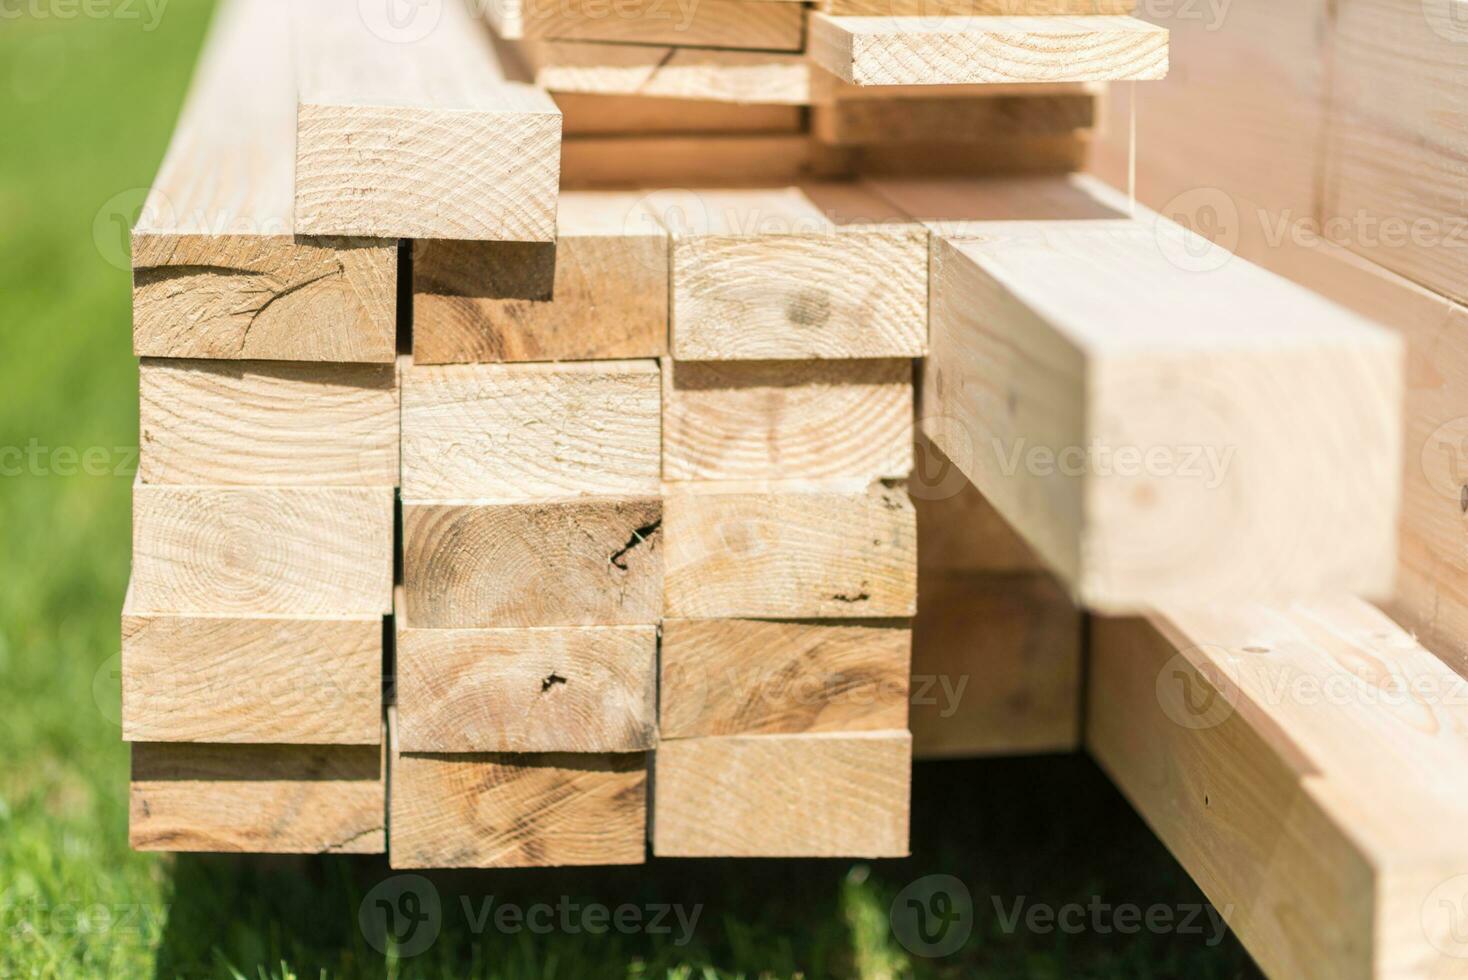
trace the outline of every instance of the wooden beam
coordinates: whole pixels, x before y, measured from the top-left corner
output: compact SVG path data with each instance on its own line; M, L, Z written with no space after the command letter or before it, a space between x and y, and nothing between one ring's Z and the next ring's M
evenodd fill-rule
M621 0L615 11L589 4L551 0L492 0L484 10L496 33L505 40L548 39L774 51L801 51L804 15L803 4L762 0L703 0L683 8L660 0Z
M386 804L382 746L242 745L167 743L133 743L129 817L129 844L138 851L381 854L386 848Z
M818 0L816 7L823 12L831 15L953 17L1002 15L1036 17L1091 15L1129 15L1135 11L1136 0Z
M566 136L727 134L732 133L797 133L804 129L804 115L801 106L786 104L744 104L722 101L651 97L636 95L598 95L566 92L553 96L563 115L563 129Z
M663 361L662 478L670 481L810 478L903 478L912 469L913 369L909 360L682 362Z
M1000 573L1038 571L1044 567L1033 551L956 466L919 430L915 435L915 466L907 487L917 518L918 559L920 571Z
M135 610L141 613L306 616L373 616L392 612L394 493L392 487L202 487L137 484L133 488L133 572L131 592Z
M384 487L398 482L398 398L396 366L157 359L145 358L140 365L140 433L139 480L152 484L297 486L320 485Z
M863 177L1007 177L1015 175L1064 175L1084 169L1090 150L1090 134L1084 130L1061 134L1005 136L904 144L867 144L827 148L826 163L834 173Z
M641 193L609 191L567 191L560 194L557 221L558 237L554 246L442 241L416 243L414 256L413 355L417 364L460 362L594 360L661 356L666 350L668 323L666 231L640 205Z
M948 85L1025 82L1071 82L1161 79L1168 70L1168 30L1127 16L972 17L955 18L912 16L848 17L814 13L810 17L808 55L814 63L845 81L857 85Z
M281 0L232 0L220 5L183 110L161 166L131 233L133 280L133 348L138 356L327 361L392 362L395 352L396 248L390 240L298 238L294 215L295 78L279 26L289 18L289 6Z
M916 566L914 512L905 492L879 484L869 487L783 482L764 484L703 484L669 485L663 503L666 519L666 571L664 615L670 618L799 617L808 618L903 617L914 615Z
M707 189L653 192L647 202L672 235L671 354L681 360L830 359L921 356L926 351L926 234L883 199L855 184L815 183L794 187L763 189Z
M804 105L810 101L810 67L804 56L794 53L562 41L526 41L515 46L537 85L553 93L578 93L729 102Z
M654 761L656 786L653 801L653 852L660 857L900 857L908 854L911 753L911 737L905 731L731 736L669 740L660 744Z
M803 134L738 134L728 135L668 136L586 136L567 139L563 145L562 184L569 188L618 188L714 182L737 184L796 181L810 177L816 168L809 137ZM750 0L762 3L779 0Z
M404 26L362 15L354 0L322 0L290 5L296 43L299 92L296 149L295 219L298 232L310 234L553 242L559 166L560 114L547 94L527 84L507 81L491 44L461 3L444 4Z
M588 494L640 496L658 494L660 465L660 376L656 360L432 366L409 365L403 369L402 453L403 495L407 501L468 500L532 502Z
M1036 86L1032 87L1062 91L1026 92L1030 86L986 86L1004 91L959 96L945 89L920 88L917 95L904 88L903 95L890 98L836 98L828 104L814 105L811 111L812 134L827 144L846 146L995 141L1007 137L1064 135L1091 128L1097 123L1099 92L1085 86ZM858 92L879 93L887 90L846 86Z
M1151 620L1097 620L1091 648L1086 740L1093 754L1199 885L1267 975L1308 977L1440 977L1461 975L1468 948L1456 916L1464 903L1468 850L1462 835L1468 804L1460 784L1444 774L1462 771L1468 760L1462 680L1381 614L1357 599L1336 599L1278 607L1210 607L1186 614L1166 612Z
M906 729L912 632L906 620L698 620L670 619L663 622L660 670L660 734L663 739L727 735Z

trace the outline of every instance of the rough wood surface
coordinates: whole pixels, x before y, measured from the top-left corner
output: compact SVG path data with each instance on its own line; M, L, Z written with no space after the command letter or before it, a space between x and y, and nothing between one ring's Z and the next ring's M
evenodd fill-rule
M399 750L415 752L633 752L653 748L657 735L657 632L654 626L503 629L415 629L400 622L397 637L396 717Z
M499 868L643 863L646 854L647 758L645 753L615 755L567 754L395 754L392 761L390 865L396 869L464 867Z
M563 144L562 185L572 188L602 188L647 185L667 187L690 183L722 182L738 184L793 181L812 176L811 142L805 134L737 134L733 135L632 137L626 136L568 138Z
M665 739L720 735L906 729L912 632L906 620L820 621L727 619L723 620L670 619L663 622L660 667L660 736Z
M737 103L808 104L810 97L810 67L803 55L790 53L557 41L527 41L516 46L536 84L554 93L587 93L692 100L698 99Z
M402 448L403 497L407 500L457 500L531 501L588 494L636 496L658 493L660 465L660 377L656 360L432 366L410 365L403 370Z
M399 467L397 374L395 366L231 361L144 359L140 366L140 435L139 480L156 484L296 486L319 485L382 487L397 484Z
M354 0L315 0L291 5L300 98L296 128L295 221L300 233L509 241L553 241L559 169L560 113L548 95L532 86L506 80L494 49L462 3L443 3L402 25L365 16Z
M297 744L380 744L381 737L383 625L381 617L330 618L156 615L136 613L125 607L122 619L122 728L124 740L136 742L207 742Z
M801 51L803 40L803 11L802 4L759 0L703 0L684 7L661 0L621 0L615 10L587 0L489 0L484 10L497 35L507 40L548 39L774 51Z
M663 598L663 504L658 498L604 498L540 503L504 504L405 502L403 506L405 594L409 621L419 628L608 625L641 625L659 622Z
M911 736L904 732L882 732L731 736L670 740L660 744L654 765L653 852L660 857L900 857L908 854L911 753Z
M801 106L776 103L744 104L725 101L654 97L639 95L610 95L563 92L553 96L563 115L563 131L566 136L692 134L800 132L804 126L804 115Z
M919 608L913 625L911 729L917 758L960 757L1072 751L1078 746L1082 689L1082 616L1065 593L1049 576L1038 574L1005 574L939 571L920 566L918 578Z
M381 854L386 848L386 797L381 746L210 745L179 743L133 743L129 830L130 846L139 851Z
M926 349L926 232L908 222L886 201L855 184L815 183L794 187L762 189L702 189L653 192L647 202L672 235L671 351L675 358L686 360L825 359L922 356Z
M692 484L668 488L664 501L667 546L664 612L670 618L790 617L835 618L912 616L915 608L915 517L905 492L878 484L861 489L779 484L746 487L724 484Z
M1461 831L1468 809L1461 782L1443 777L1468 765L1468 729L1462 680L1380 613L1357 599L1334 599L1273 608L1249 605L1164 614L1153 620L1099 620L1091 642L1086 738L1089 749L1203 890L1267 975L1307 977L1444 977L1462 975L1468 945L1455 917L1464 902L1468 856Z
M1168 30L1127 16L1022 16L938 17L916 16L850 17L813 13L809 23L808 56L821 67L845 81L859 85L948 85L1026 82L1070 82L1162 79L1168 71Z
M913 369L909 360L676 362L665 358L662 431L663 479L672 481L850 477L872 479L904 477L912 467Z
M243 488L159 486L138 483L133 489L133 571L131 594L136 612L312 616L382 615L392 611L394 493L392 488L293 487Z

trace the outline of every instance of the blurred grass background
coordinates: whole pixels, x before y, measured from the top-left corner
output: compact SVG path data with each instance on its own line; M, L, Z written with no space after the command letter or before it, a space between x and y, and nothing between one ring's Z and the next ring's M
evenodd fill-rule
M136 431L136 367L130 351L126 232L166 145L211 9L205 0L79 2L39 0L0 9L0 408L0 549L8 568L0 589L0 680L8 698L0 733L0 977L384 977L823 976L1227 978L1258 975L1233 938L1210 944L1208 934L1120 935L1089 928L1075 935L1002 929L994 904L1201 903L1204 899L1090 762L1081 757L919 765L915 774L914 857L904 861L655 861L643 868L434 875L443 908L443 932L431 949L412 957L381 955L357 927L363 896L390 873L381 859L139 855L126 845L128 752L118 737L117 619L128 575L128 509ZM474 932L471 910L489 895L502 902L680 903L700 909L697 930L684 946L673 935ZM901 887L930 872L962 878L973 896L976 927L957 954L931 960L909 954L893 935L887 912ZM107 475L66 474L84 457Z

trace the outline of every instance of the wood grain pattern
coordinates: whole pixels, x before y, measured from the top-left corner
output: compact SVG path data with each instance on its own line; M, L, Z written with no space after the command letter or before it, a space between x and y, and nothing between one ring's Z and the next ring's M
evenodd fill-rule
M413 354L416 363L587 360L660 356L667 349L667 234L640 206L640 193L568 190L560 195L555 246L467 242L420 242L415 246Z
M797 105L774 103L747 104L724 101L655 97L640 95L612 95L564 92L555 94L554 98L563 115L563 131L566 136L627 135L670 135L691 134L801 132L805 126L802 108Z
M321 0L289 5L296 44L299 99L296 130L295 222L301 234L553 242L559 166L560 114L548 95L532 86L507 81L493 48L461 3L439 4L430 29L419 30L428 14L405 27L373 23L352 0Z
M1127 16L991 16L950 18L917 16L847 17L815 13L810 17L808 55L818 66L855 85L955 85L987 83L1152 80L1165 78L1168 68L1168 30Z
M382 654L383 623L380 617L333 618L153 615L136 613L125 607L122 619L122 731L126 741L379 745L381 740Z
M665 45L686 47L748 49L772 51L801 51L803 39L803 12L801 4L758 0L700 0L697 4L681 6L661 0L623 0L614 8L586 0L490 0L484 10L497 35L509 41L530 38Z
M645 753L617 755L553 754L529 755L427 755L393 754L389 864L394 868L475 867L486 868L642 864L646 851L647 765Z
M1468 807L1460 782L1442 778L1468 760L1462 680L1375 609L1356 599L1333 599L1275 607L1217 606L1144 620L1098 620L1093 632L1086 739L1093 754L1200 886L1265 972L1276 977L1441 977L1461 974L1467 945L1452 916L1463 900L1465 848L1461 831Z
M653 748L657 731L657 632L654 626L508 629L416 629L400 624L398 629L396 705L399 749L414 752L633 752Z
M804 134L740 134L731 135L634 137L630 136L568 138L562 145L562 183L567 188L605 188L650 185L663 187L696 182L782 182L809 178L814 171L810 141Z
M667 545L664 614L671 618L791 617L830 618L912 616L915 604L915 517L905 492L878 484L862 490L780 484L746 488L724 484L691 484L669 489L664 500Z
M908 360L676 362L665 358L662 431L663 479L671 481L849 477L871 479L904 477L912 467L911 440L913 417L912 363Z
M922 356L926 349L926 232L910 224L887 202L854 184L815 183L794 187L763 189L705 189L653 192L647 201L673 236L672 265L671 352L681 360L825 359Z
M403 503L406 615L418 628L501 627L655 624L660 618L663 587L662 501L655 498L608 498L523 504Z
M403 370L402 448L403 495L406 500L463 499L509 502L594 494L635 496L658 493L660 464L660 379L657 361L632 361L430 366L410 365Z
M392 487L398 480L398 394L396 366L144 359L140 366L140 433L139 480L156 484Z
M660 666L660 734L664 739L722 735L906 729L912 632L905 620L830 621L669 619L664 621Z
M138 851L377 854L386 850L386 797L381 746L210 745L179 743L133 743L130 796L129 843Z
M940 571L920 566L918 578L919 606L913 625L911 727L915 754L919 759L1073 751L1078 747L1081 703L1082 617L1065 592L1048 575L1027 573L1009 574Z
M392 488L293 487L241 488L159 486L138 483L133 490L133 559L132 598L138 613L328 616L381 615L392 611L394 493Z
M660 743L655 762L656 791L653 802L653 852L660 857L900 857L908 854L911 753L911 738L906 731L732 736L671 740Z
M553 93L588 93L688 100L700 99L736 103L808 104L810 97L810 65L801 54L624 44L615 45L564 41L526 41L515 46L537 85Z

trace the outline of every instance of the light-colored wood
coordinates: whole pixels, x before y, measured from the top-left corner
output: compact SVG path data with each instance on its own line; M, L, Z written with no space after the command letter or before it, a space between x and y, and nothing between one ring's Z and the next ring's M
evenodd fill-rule
M667 548L664 614L672 618L798 617L812 618L905 617L915 613L915 514L905 492L880 484L851 490L823 484L796 485L784 482L769 485L699 484L669 485L664 500Z
M808 58L846 82L858 85L949 85L1030 82L1070 82L1162 79L1168 71L1168 30L1127 16L1069 16L1031 17L989 16L956 18L913 16L847 17L813 13L809 22Z
M906 221L890 204L858 185L828 182L781 188L669 190L649 194L648 204L672 235L671 352L681 360L829 359L920 356L926 351L926 231Z
M122 728L124 740L139 742L207 742L293 744L379 744L381 739L383 624L381 617L328 618L138 614L126 606L122 619Z
M787 182L808 178L814 171L811 142L805 134L736 134L715 136L581 137L567 139L563 144L562 183L569 188L592 188L676 185L682 183L716 183Z
M913 367L909 360L677 362L665 358L662 431L663 479L671 481L811 478L902 478L912 469Z
M663 623L660 668L660 734L663 739L726 735L906 729L908 721L909 674L912 633L906 620L821 621L728 619L722 620L669 619Z
M563 115L563 132L568 136L627 135L663 135L798 132L803 128L803 114L801 106L786 104L743 104L721 101L652 97L637 95L601 95L566 92L553 96Z
M834 15L952 17L1009 15L1021 16L1126 15L1135 12L1136 0L820 0L816 5L823 12Z
M577 754L504 755L395 754L392 760L390 864L394 869L466 867L494 868L587 865L641 864L646 855L647 754L599 755Z
M900 857L908 854L911 759L911 736L903 731L881 732L729 736L663 741L656 754L653 806L653 853L660 857Z
M830 147L817 143L826 152L817 154L819 173L865 177L962 177L1030 175L1063 175L1084 169L1090 150L1089 134L1083 130L1070 133L1044 136L1010 136L961 142L894 144L868 144L856 146Z
M156 484L295 486L318 485L382 487L398 483L398 380L395 366L232 361L144 359L140 366L140 435L139 480Z
M1453 977L1465 975L1468 947L1456 918L1465 896L1468 849L1462 833L1468 805L1461 782L1443 776L1468 766L1468 724L1462 680L1364 601L1337 599L1270 608L1214 606L1185 614L1170 611L1154 620L1097 621L1091 646L1086 741L1091 751L1199 885L1268 975L1299 977Z
M866 98L837 99L830 104L812 106L811 129L815 138L832 145L879 145L996 141L1005 137L1064 135L1091 128L1097 122L1099 93L1078 84L1069 91L1029 93L1022 90L1027 86L1003 86L1005 93L957 96L944 89L921 89L922 95L906 94L888 99ZM884 89L865 89L849 86L856 91L879 92Z
M353 0L315 0L291 5L299 89L296 135L295 220L300 233L509 241L554 241L561 114L547 94L530 85L507 81L492 46L462 3L442 3L399 26L386 16L377 21Z
M1071 751L1078 746L1081 702L1082 616L1065 593L1048 575L1029 573L1007 574L942 571L920 566L918 578L919 607L913 626L912 685L910 724L917 758L961 757Z
M997 222L970 232L978 237L935 241L932 285L932 352L923 382L923 429L1088 606L1127 612L1189 597L1295 596L1334 591L1389 594L1395 550L1402 387L1401 347L1395 336L1344 310L1228 255L1209 242L1161 219L1130 222ZM1321 482L1319 474L1349 467L1357 479Z
M1103 221L1128 218L1132 212L1126 195L1087 175L1075 174L1063 176L1027 176L993 177L977 181L971 178L891 177L867 180L864 184L931 229L934 235L954 238L983 237L986 222L1047 221Z
M133 743L128 841L138 851L381 854L386 848L386 797L382 746L241 745L170 743Z
M553 93L578 93L729 102L804 105L810 101L810 65L802 55L789 53L559 41L527 41L515 46L537 85Z
M319 240L296 236L292 204L294 191L295 81L288 40L280 30L290 14L283 0L234 0L220 7L169 148L132 230L133 304L133 348L139 356L391 362L395 351L396 254L393 242L362 239Z
M660 455L660 376L656 360L429 366L411 365L403 369L402 448L403 497L407 500L533 501L586 494L619 495L655 495L659 489Z
M415 629L400 619L397 637L396 709L398 749L413 752L634 752L653 748L657 732L657 631L655 626L503 629Z
M566 191L560 195L555 246L451 241L420 242L414 247L413 352L416 363L539 361L657 357L667 351L667 233L640 204L641 193L606 191Z
M958 468L919 430L915 435L915 464L907 488L916 513L919 568L941 571L998 572L1039 571L1043 566L1033 551Z
M306 616L371 616L392 612L394 493L393 488L319 487L196 487L137 484L133 488L133 569L131 596L137 613Z
M408 619L418 628L613 625L655 624L660 619L663 590L662 501L656 498L585 498L580 500L513 504L403 502L405 593Z
M484 10L497 35L507 40L546 39L775 51L800 51L803 43L803 11L802 4L756 0L700 0L692 4L678 4L663 0L620 0L615 6L594 0L488 0Z

